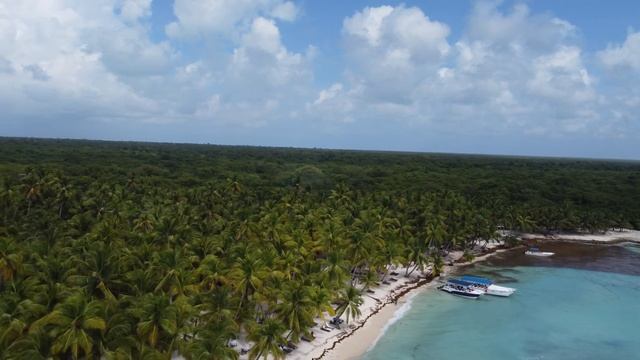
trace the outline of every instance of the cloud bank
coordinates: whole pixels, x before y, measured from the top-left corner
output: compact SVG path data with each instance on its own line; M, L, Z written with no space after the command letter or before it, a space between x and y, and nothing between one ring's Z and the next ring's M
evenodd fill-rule
M316 58L328 55L310 41L305 50L291 50L283 40L282 25L295 23L303 15L302 4L283 0L174 0L173 19L163 26L164 36L152 35L152 0L46 0L0 1L0 105L3 111L0 127L11 133L43 135L34 128L46 123L45 129L59 129L53 136L65 136L65 127L83 126L91 138L91 126L99 124L139 130L151 125L202 132L255 133L248 141L261 142L258 132L278 132L288 128L302 138L304 134L367 133L367 128L381 124L417 131L457 134L532 136L575 136L607 139L636 138L640 135L637 114L640 109L640 92L634 84L640 76L640 32L629 31L625 40L592 53L585 52L579 28L567 21L547 13L533 13L526 5L500 6L495 2L479 2L470 10L465 27L454 39L450 25L431 17L420 8L402 5L365 7L344 18L340 34L344 61L339 72L321 80L331 86L318 86ZM170 133L162 139L172 140Z

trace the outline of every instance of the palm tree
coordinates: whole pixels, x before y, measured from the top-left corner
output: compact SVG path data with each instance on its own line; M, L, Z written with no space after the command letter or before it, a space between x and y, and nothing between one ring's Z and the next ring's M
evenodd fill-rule
M414 238L407 250L406 258L414 267L407 266L407 269L404 275L408 276L418 269L423 270L427 264L429 259L427 253L429 250L424 242L418 238Z
M519 231L523 232L532 231L535 226L535 222L529 216L520 214L516 216L516 224Z
M345 260L341 252L337 250L336 251L330 252L324 262L325 262L323 271L325 275L325 280L327 285L333 288L337 288L341 287L348 278L348 270L349 262Z
M228 286L215 287L211 292L208 292L199 294L195 296L196 308L200 315L199 317L194 320L199 323L200 321L207 322L217 322L226 321L231 322L235 313L233 312L236 308L235 304L239 299L232 294L232 292Z
M395 265L403 264L406 260L403 254L405 251L404 247L401 242L397 241L394 237L396 235L392 235L383 240L378 246L377 251L379 255L376 259L378 260L376 263L378 268L382 268L384 271L383 280L387 275L389 271L389 267Z
M172 304L167 296L159 295L151 295L141 298L136 306L132 309L132 313L138 321L136 328L136 332L139 337L152 348L157 349L172 348L173 339L177 334L177 308Z
M336 313L339 317L346 313L346 321L348 325L350 318L357 318L361 315L361 311L359 307L363 304L363 300L361 295L361 291L351 285L341 291L338 300L339 304L336 309Z
M210 291L216 287L219 287L227 284L229 280L227 274L228 270L224 263L219 258L214 255L207 255L202 261L196 270L195 273L198 283L199 289L203 291Z
M369 269L359 280L362 286L361 292L362 291L366 291L375 285L380 281L380 278L377 271L374 269Z
M40 331L48 331L54 340L51 349L52 354L64 356L70 355L74 359L78 359L83 356L86 357L92 357L95 343L97 337L100 332L104 332L106 328L106 323L104 319L104 307L102 302L95 300L90 302L84 294L79 293L70 297L65 301L57 306L54 311L33 323L30 329L30 333L36 333Z
M23 263L22 255L18 253L16 245L8 238L0 238L0 290L3 289L5 283L11 282L22 268L22 261Z
M251 349L249 353L249 359L258 359L262 357L266 359L270 356L277 360L286 358L280 346L286 343L285 339L282 335L286 330L286 326L276 319L268 318L261 324L256 325L249 334L248 339L254 342L255 344Z
M25 198L27 202L27 210L26 215L29 216L32 204L40 199L42 195L43 185L44 187L45 182L39 174L35 174L35 172L30 172L24 178L25 182L24 187Z
M331 305L331 301L332 297L331 292L327 289L321 286L316 286L311 289L310 294L310 299L313 305L314 311L315 311L314 316L319 317L324 320L325 313L327 313L331 316L335 316L335 310Z
M2 359L18 360L46 360L51 359L52 338L41 332L29 334L18 339L12 343L6 348L7 356Z
M135 321L126 310L117 309L109 314L107 321L107 329L101 339L101 344L107 359L127 359L136 358L140 353L141 346L139 337L135 335Z
M73 195L72 186L67 183L66 181L62 180L58 180L55 185L56 191L56 201L58 204L58 214L59 218L63 218L63 215L66 207L70 200Z
M175 249L165 251L158 254L155 267L160 274L164 275L155 288L155 292L163 292L169 295L171 300L178 296L184 295L186 285L190 280L191 272L185 270L192 266L191 265L188 259L179 248L173 248Z
M351 239L347 255L352 265L352 284L355 283L357 272L362 268L367 266L368 261L371 257L370 253L371 253L372 244L369 237L366 232L361 232L361 230L354 233Z
M234 360L239 358L239 353L228 345L230 340L234 335L233 331L235 327L231 320L227 319L222 321L217 321L209 324L205 327L196 331L194 339L187 347L187 351L190 359L197 360L225 360L229 359Z
M444 267L444 260L440 254L439 252L434 252L431 257L433 267L432 274L432 275L437 277L438 275L439 277L442 272Z
M345 184L341 183L333 190L332 190L329 198L337 204L341 206L346 208L350 206L352 202L352 198L353 194L349 188Z
M240 292L240 301L236 313L235 318L238 319L241 310L247 300L257 289L262 287L263 279L267 277L268 272L259 258L252 256L248 256L238 260L235 268L231 272L231 276L234 280L235 286Z
M103 243L99 241L91 245L92 249L73 259L76 264L75 274L68 276L67 281L74 285L83 287L88 294L102 297L112 303L116 303L116 298L114 292L118 293L118 290L124 287L123 282L119 280L120 275L117 266L117 252L109 248Z
M300 336L308 333L308 327L312 325L314 312L313 303L310 296L310 289L299 283L294 283L285 287L280 298L281 302L276 305L276 312L279 319L289 328L289 338L296 343L300 341Z

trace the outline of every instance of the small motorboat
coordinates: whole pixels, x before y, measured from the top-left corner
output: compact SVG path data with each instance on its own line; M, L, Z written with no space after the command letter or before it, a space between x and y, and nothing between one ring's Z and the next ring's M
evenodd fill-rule
M489 286L487 290L487 294L495 296L507 297L513 294L516 290L515 288L506 287L493 284Z
M513 294L517 290L514 288L505 287L494 284L492 280L487 278L469 275L465 275L460 278L460 280L468 282L472 284L475 288L484 292L489 295L507 297Z
M451 294L470 299L476 299L485 292L475 288L472 283L456 279L450 279L438 289L447 292Z
M525 252L526 255L544 257L546 257L554 255L556 253L550 252L544 252L539 249L540 248L535 247L531 247L526 251Z

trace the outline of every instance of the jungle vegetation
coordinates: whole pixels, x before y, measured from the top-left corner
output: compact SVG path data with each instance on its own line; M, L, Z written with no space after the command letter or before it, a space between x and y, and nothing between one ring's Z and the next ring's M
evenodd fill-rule
M316 319L336 315L349 321L358 316L363 291L388 275L391 264L408 267L408 272L419 271L429 264L442 265L441 253L454 249L467 250L482 241L494 238L499 227L523 231L594 231L640 227L640 162L616 161L246 147L0 138L0 359L168 359L177 353L189 359L235 359L239 353L227 343L240 336L254 342L249 357L284 357L281 345L308 337Z

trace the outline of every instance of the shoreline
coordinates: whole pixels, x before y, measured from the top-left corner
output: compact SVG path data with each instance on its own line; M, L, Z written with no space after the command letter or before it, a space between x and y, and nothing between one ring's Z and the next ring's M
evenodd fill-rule
M600 234L582 233L561 233L548 235L539 233L524 233L520 235L523 240L559 241L580 243L603 244L601 245L612 244L618 244L627 242L636 243L640 243L640 230L633 230L623 229L620 231L609 231Z
M435 280L449 275L460 268L485 260L494 255L519 248L519 246L506 249L494 243L494 247L489 248L489 252L480 255L468 262L457 262L463 256L461 251L451 252L447 259L447 264L452 261L453 265L445 265L440 277L434 277L429 274L421 276L413 281L408 281L390 291L391 296L368 313L363 312L363 316L354 327L349 329L330 341L319 345L312 351L305 354L298 354L292 353L290 359L309 359L318 360L322 359L335 360L358 359L375 345L384 334L389 326L402 317L403 312L408 310L413 298L423 292L436 287L439 283Z
M405 311L409 309L414 297L424 292L434 288L439 284L438 279L446 277L467 266L484 261L497 254L522 248L522 245L504 249L503 244L491 243L485 247L489 251L477 256L469 262L461 262L463 251L453 251L446 258L442 273L439 277L431 277L429 267L425 272L417 276L413 275L407 278L403 276L398 276L398 283L375 288L376 294L382 294L381 298L365 295L365 302L361 308L362 316L344 329L335 331L331 334L316 330L317 337L312 342L303 344L296 350L287 356L287 359L300 360L304 359L323 360L337 360L358 359L373 347L393 323L402 317ZM524 233L519 236L525 241L558 242L611 245L629 242L634 243L640 243L640 230L624 230L622 231L608 231L603 234L570 233L549 235L533 233ZM402 272L405 268L399 268L395 271Z
M427 274L416 279L407 281L394 289L387 290L391 297L378 305L375 309L369 312L364 311L356 326L346 330L337 336L328 338L324 343L315 345L313 349L303 354L295 352L286 358L290 359L337 360L358 359L372 348L384 334L389 327L398 320L411 305L414 297L424 292L434 288L439 284L436 280L452 274L464 267L483 261L497 254L518 249L523 247L504 248L497 244L490 244L488 248L489 252L477 256L470 262L459 262L462 257L462 251L455 251L450 254L442 273L439 277L433 277ZM626 230L620 231L609 231L603 234L560 234L548 235L532 233L521 234L521 238L526 241L535 240L545 242L563 242L587 244L613 245L623 243L640 243L640 230Z

